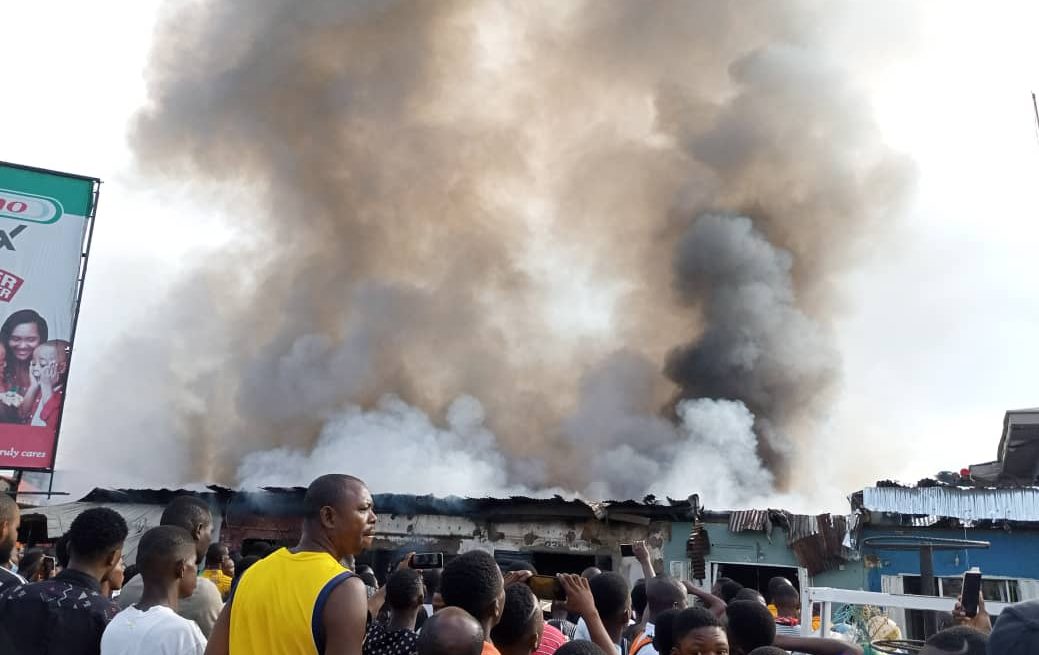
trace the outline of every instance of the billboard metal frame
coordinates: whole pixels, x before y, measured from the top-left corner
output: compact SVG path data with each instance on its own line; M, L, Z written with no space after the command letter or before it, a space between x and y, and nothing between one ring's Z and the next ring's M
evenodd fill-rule
M72 322L70 337L71 345L68 362L68 370L72 372L75 351L77 346L77 335L85 281L93 235L100 190L102 182L100 178L75 174L0 160L0 166L8 167L33 172L81 180L91 183L92 189L90 203L85 219L86 223L80 250L80 260L73 303ZM64 415L64 406L68 399L66 395L63 399L55 431L54 448L51 466L47 468L25 468L7 469L15 471L12 493L16 495L24 471L51 473L47 496L52 495L53 473L57 458L57 452Z

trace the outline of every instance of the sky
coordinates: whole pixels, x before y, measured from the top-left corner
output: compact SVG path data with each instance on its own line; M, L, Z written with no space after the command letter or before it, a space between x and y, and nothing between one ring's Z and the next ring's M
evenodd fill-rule
M917 187L905 214L885 233L877 234L840 280L845 303L836 325L843 362L842 392L827 429L842 436L840 452L815 453L811 464L844 470L844 493L871 482L858 473L863 456L886 462L884 477L908 481L994 458L1005 409L1039 406L1039 389L1033 372L1039 359L1039 303L1035 298L1035 246L1039 237L1039 140L1030 93L1039 91L1039 43L1028 31L1039 22L1039 4L1030 2L977 3L937 2L918 4L919 36L900 64L864 78L886 142L915 161ZM4 88L25 100L0 104L0 160L95 176L103 180L58 467L63 453L89 446L91 426L77 420L76 387L90 384L90 369L103 365L102 354L179 277L177 272L215 255L233 236L217 210L193 199L189 188L146 181L136 173L126 135L129 118L148 100L144 74L159 2L99 3L42 0L29 3L8 3L0 12L6 27L0 48L3 71Z

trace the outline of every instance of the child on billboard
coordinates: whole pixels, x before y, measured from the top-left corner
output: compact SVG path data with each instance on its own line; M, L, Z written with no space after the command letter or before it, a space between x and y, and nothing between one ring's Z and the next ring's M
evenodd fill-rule
M22 403L22 412L29 425L40 427L56 427L68 372L68 364L69 342L62 340L52 340L39 345L34 352L30 369L32 380Z

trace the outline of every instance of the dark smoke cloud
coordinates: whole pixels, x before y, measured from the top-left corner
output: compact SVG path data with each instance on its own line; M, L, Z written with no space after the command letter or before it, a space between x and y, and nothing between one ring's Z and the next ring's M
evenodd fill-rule
M452 474L451 490L479 492L559 488L603 496L638 496L650 490L684 497L696 486L727 503L744 502L790 480L784 455L807 445L813 420L825 409L839 367L828 328L836 289L832 275L858 253L857 244L893 213L905 188L906 166L882 146L861 96L818 36L841 8L810 4L675 2L638 3L354 2L263 0L179 4L161 22L149 71L150 101L131 130L141 169L153 179L177 180L214 197L235 190L228 216L246 244L185 278L184 291L167 300L179 309L154 321L195 341L161 346L176 372L161 440L194 444L193 465L165 476L245 483L300 483L328 469L370 470L378 488L437 492ZM597 307L576 311L572 304L605 293ZM418 455L384 466L413 442ZM608 314L607 326L586 326L595 312ZM135 421L131 406L118 429Z
M668 359L667 374L681 386L683 397L734 398L742 400L758 419L757 432L768 441L763 444L775 471L785 474L785 458L792 445L776 429L791 427L791 422L818 406L837 375L838 357L827 334L797 306L791 279L792 256L773 247L754 227L748 218L706 215L696 221L678 243L675 263L677 288L684 299L701 304L706 327L700 337L690 345L675 350Z

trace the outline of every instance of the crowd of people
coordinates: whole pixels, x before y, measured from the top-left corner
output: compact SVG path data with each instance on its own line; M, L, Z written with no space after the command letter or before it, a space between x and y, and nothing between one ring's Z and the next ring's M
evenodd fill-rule
M159 525L141 535L133 565L124 569L122 551L129 529L121 514L101 506L79 513L51 555L23 555L17 572L0 565L0 654L203 655L287 654L372 655L788 655L864 655L861 647L843 639L802 635L799 592L789 580L775 577L768 585L768 597L723 577L708 592L687 581L656 573L644 543L634 548L644 576L633 586L619 573L590 568L579 574L557 574L550 599L535 593L535 581L546 581L529 562L515 562L503 567L485 550L470 550L451 559L440 569L414 569L413 553L404 555L381 587L370 569L352 564L372 544L377 520L370 491L360 479L335 473L317 478L306 490L300 542L289 549L261 547L235 561L225 544L212 543L213 518L206 503L192 496L176 497L164 510ZM958 604L954 616L958 625L933 635L922 648L925 655L1013 655L1039 651L1039 600L1006 608L993 627L982 598L976 615L968 616ZM21 517L16 502L0 494L0 562L10 561Z

